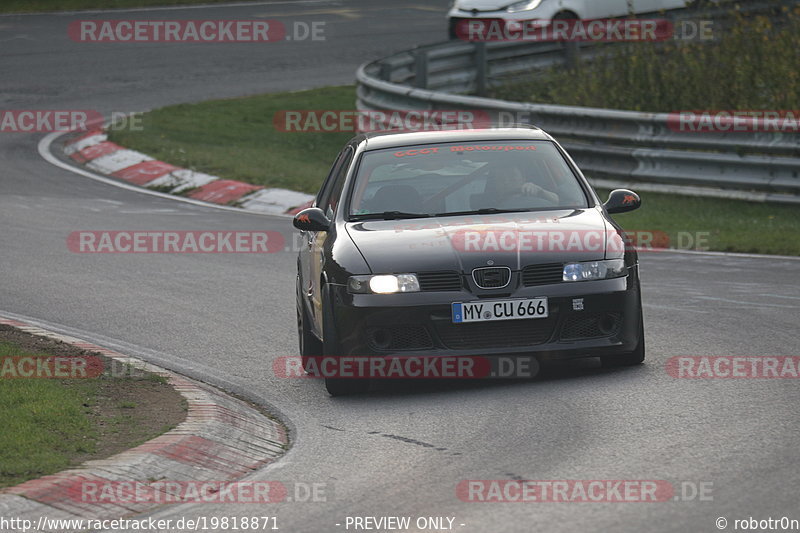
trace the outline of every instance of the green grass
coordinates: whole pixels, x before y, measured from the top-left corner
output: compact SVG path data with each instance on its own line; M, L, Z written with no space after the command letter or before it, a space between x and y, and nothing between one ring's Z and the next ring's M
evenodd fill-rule
M640 194L643 203L641 208L629 213L614 215L614 219L627 231L641 231L664 232L669 236L670 247L696 249L698 233L708 249L718 251L788 255L800 256L800 207L709 198L689 197L644 192ZM608 191L597 190L602 200L607 198Z
M43 12L73 10L98 9L132 8L143 7L174 5L195 4L202 3L206 4L226 2L230 0L194 0L3 0L0 4L0 12L6 13Z
M315 193L328 172L337 153L353 134L348 132L334 133L280 132L273 126L273 118L277 112L288 110L351 110L355 108L355 93L352 85L296 92L269 94L235 99L217 100L194 104L183 104L160 109L144 114L140 128L129 128L110 132L110 140L175 165L198 170L222 177L272 187L277 187ZM129 121L129 126L138 124Z
M23 349L11 342L0 340L0 412L0 488L14 485L68 468L88 459L105 457L149 440L172 428L171 424L150 423L153 405L143 406L139 402L155 402L148 395L158 392L147 384L166 384L163 377L141 371L121 372L122 368L114 368L113 361L102 358L103 372L95 377L68 379L34 378L11 378L19 367L6 361L7 356L44 357L50 354L35 354ZM100 370L90 362L88 367ZM181 399L184 410L189 407ZM176 391L171 392L180 399Z
M718 29L720 40L711 42L683 43L677 40L665 43L632 43L616 48L612 54L589 63L579 61L574 70L560 67L544 72L535 72L527 79L511 82L492 91L491 96L512 101L581 106L657 112L671 112L683 110L795 110L800 98L800 74L794 52L800 48L800 6L792 10L784 8L782 16L776 21L764 16L746 16L733 9L731 29Z
M91 380L27 379L1 379L0 384L0 424L0 487L13 485L23 481L59 471L70 465L70 459L77 455L93 453L95 449L95 430L88 416L95 398L96 386ZM0 357L24 355L16 346L6 343L0 343Z

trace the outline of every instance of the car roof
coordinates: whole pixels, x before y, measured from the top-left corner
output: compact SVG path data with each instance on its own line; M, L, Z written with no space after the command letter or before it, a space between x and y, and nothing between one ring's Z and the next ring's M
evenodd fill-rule
M359 136L361 141L366 141L365 150L373 150L423 144L454 142L497 141L508 140L551 140L550 136L542 130L533 126L524 126L520 127L495 128L410 132L375 132L365 133Z

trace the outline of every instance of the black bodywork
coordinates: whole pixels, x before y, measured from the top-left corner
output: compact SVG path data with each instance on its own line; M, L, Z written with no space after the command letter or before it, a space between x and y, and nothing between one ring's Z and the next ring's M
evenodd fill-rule
M628 246L587 256L587 252L462 252L451 244L455 233L471 228L521 231L533 225L542 230L542 219L551 221L553 228L581 231L592 229L622 236L622 230L608 214L638 208L640 200L632 191L617 190L604 205L567 153L548 135L535 127L505 129L359 135L351 140L340 153L314 204L295 217L295 226L302 231L302 249L298 257L297 307L302 356L325 355L386 356L392 354L423 356L480 356L533 354L540 360L601 356L606 364L636 364L645 357L637 251ZM420 219L348 221L348 196L361 155L366 151L431 143L499 140L546 140L554 143L566 160L587 195L589 208L538 211L534 222L530 212L456 216ZM512 298L549 297L549 318L456 324L451 321L451 303ZM353 294L346 288L350 275L417 273L421 288L420 292L391 294ZM628 274L621 278L564 283L561 278L563 264L570 262L623 257ZM511 268L510 282L503 288L481 289L471 272L488 264Z

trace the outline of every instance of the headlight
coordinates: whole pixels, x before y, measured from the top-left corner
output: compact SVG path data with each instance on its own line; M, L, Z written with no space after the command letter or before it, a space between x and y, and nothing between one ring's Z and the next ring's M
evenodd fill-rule
M379 294L391 294L401 292L420 292L420 287L416 274L392 274L390 275L375 275L351 276L348 281L348 289L349 293L366 294L372 293Z
M566 264L563 269L563 281L567 282L606 279L621 277L626 275L627 270L623 259L615 259L613 260L595 261Z
M506 11L510 13L532 10L536 8L541 4L542 0L524 0L517 2L513 3L506 7Z

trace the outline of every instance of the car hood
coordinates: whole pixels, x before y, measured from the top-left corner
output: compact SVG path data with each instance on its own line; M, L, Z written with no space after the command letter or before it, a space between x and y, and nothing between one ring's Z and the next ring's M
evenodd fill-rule
M489 215L476 215L422 219L350 222L346 223L347 232L365 259L373 273L392 273L454 270L466 273L475 268L489 265L504 266L519 270L528 265L604 259L609 234L617 235L615 230L607 225L602 213L596 208L583 209Z

